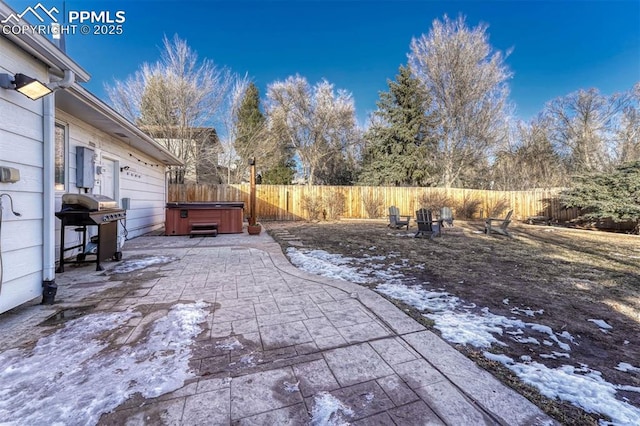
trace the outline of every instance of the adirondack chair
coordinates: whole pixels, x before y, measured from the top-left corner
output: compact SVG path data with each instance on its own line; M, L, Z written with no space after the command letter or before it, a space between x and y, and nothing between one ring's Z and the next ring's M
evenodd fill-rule
M443 227L444 226L453 227L453 215L452 211L450 207L442 207L440 211L440 219L442 223Z
M398 229L406 226L407 231L409 228L410 220L411 216L407 215L400 215L399 209L395 206L389 206L389 220L390 222L388 226L394 229Z
M513 210L510 210L507 214L505 218L487 218L485 221L485 234L489 234L492 232L498 233L509 237L513 237L512 236L507 229L511 221Z
M418 230L414 236L415 239L420 235L428 235L432 240L434 236L441 236L441 232L442 220L433 219L431 211L426 209L420 209L416 211L416 221L418 228Z

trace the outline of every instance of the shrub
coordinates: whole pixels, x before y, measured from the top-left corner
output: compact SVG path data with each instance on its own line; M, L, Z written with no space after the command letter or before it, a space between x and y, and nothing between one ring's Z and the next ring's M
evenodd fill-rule
M505 199L501 199L491 205L488 206L488 217L502 217L503 213L507 211L510 207L510 206L509 202Z
M343 193L337 190L332 191L327 193L324 197L324 207L325 205L324 215L326 220L337 220L344 213L345 209L345 201L346 197Z
M476 216L480 209L482 202L480 199L472 197L471 195L465 195L462 200L455 204L455 208L456 214L459 218L466 219L471 219Z
M447 195L443 193L439 192L431 192L429 193L424 193L418 197L418 202L421 208L429 209L434 212L439 212L442 207L450 207L454 204L452 199Z
M370 193L363 197L363 201L365 209L369 218L371 219L380 217L383 215L384 207L384 203L383 199Z
M303 196L301 199L301 204L303 209L307 211L308 216L308 220L321 220L323 215L323 211L322 200L318 198L314 198L307 196Z

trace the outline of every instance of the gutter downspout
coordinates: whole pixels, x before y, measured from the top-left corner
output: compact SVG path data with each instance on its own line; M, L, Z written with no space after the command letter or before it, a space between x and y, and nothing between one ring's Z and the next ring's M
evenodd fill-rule
M53 304L57 290L55 282L55 183L55 93L43 98L43 284L43 297L42 304ZM46 85L54 91L70 87L75 82L75 74L70 70L65 70L63 79Z
M69 70L64 70L63 79L46 84L47 87L53 91L69 88L75 81L75 75L73 71Z

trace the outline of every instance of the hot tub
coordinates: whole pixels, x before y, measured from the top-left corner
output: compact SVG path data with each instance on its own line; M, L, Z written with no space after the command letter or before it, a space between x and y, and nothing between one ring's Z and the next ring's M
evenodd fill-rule
M243 218L244 202L239 202L171 202L166 204L165 235L190 235L193 224L206 224L217 223L217 233L243 233Z

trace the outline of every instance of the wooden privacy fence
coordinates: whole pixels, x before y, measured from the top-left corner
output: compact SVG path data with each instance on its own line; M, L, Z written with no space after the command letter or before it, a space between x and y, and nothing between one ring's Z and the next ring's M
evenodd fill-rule
M504 215L509 208L514 210L513 217L522 220L532 216L546 216L561 222L573 219L579 215L575 209L564 209L558 198L561 188L524 191L497 191L449 188L344 186L270 185L257 185L257 215L259 220L301 220L309 218L307 199L319 202L325 210L329 208L329 199L344 198L344 209L340 217L344 218L359 219L377 217L386 217L389 206L394 205L398 207L401 213L413 215L426 201L446 198L454 211L454 217L462 218L464 205L477 204L473 218L487 217L491 215ZM244 201L248 207L250 185L170 184L169 188L168 201L174 202L223 201ZM495 211L497 206L502 206L501 211ZM377 205L377 212L370 214L374 209Z

